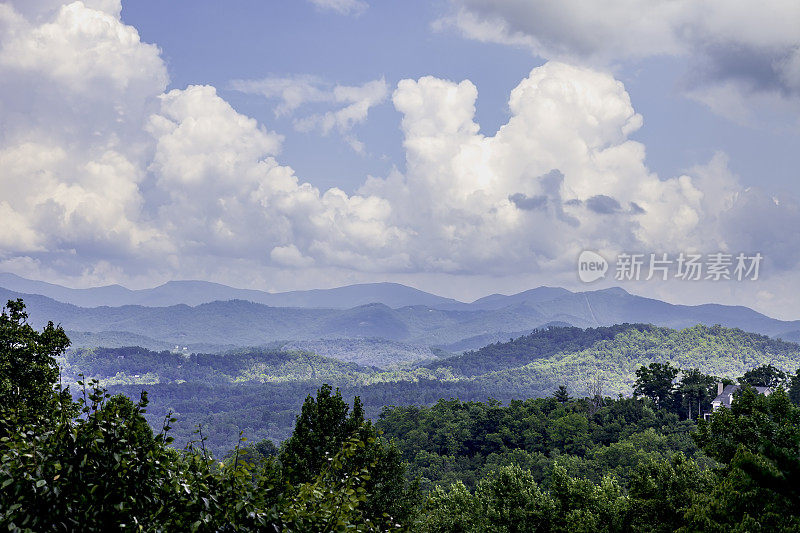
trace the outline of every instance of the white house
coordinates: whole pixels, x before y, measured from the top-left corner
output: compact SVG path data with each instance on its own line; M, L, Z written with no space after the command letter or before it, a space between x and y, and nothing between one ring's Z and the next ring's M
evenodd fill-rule
M722 383L718 383L718 393L714 400L711 401L712 408L712 412L717 410L721 407L730 408L735 393L742 388L740 385L723 385ZM772 391L772 389L768 387L761 387L757 386L753 388L760 394L769 395ZM704 415L704 419L708 419L712 413L707 411Z

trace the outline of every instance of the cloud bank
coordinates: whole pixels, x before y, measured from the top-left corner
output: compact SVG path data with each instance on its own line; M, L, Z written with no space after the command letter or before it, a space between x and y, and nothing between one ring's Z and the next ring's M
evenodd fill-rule
M762 251L776 269L796 268L800 243L780 230L800 223L798 202L739 186L723 154L679 177L657 177L645 164L645 146L629 138L643 123L622 83L608 73L553 60L535 69L510 92L510 118L493 136L482 134L474 116L478 89L470 80L452 81L429 76L399 81L390 99L402 118L406 166L384 177L369 177L354 195L335 188L322 191L302 180L280 157L282 137L233 109L211 86L191 86L166 92L168 75L158 47L141 42L137 30L122 23L117 1L74 2L64 6L46 2L0 4L0 147L0 268L28 275L93 282L200 277L222 280L258 279L265 270L297 273L307 270L381 274L442 274L504 276L571 271L579 251L589 248L611 254L621 251ZM336 102L344 107L313 119L314 127L347 129L366 118L368 109L388 90L383 79L357 87L331 87L312 79L272 79L239 86L280 100L276 113L290 113L311 102ZM661 47L676 46L666 35Z

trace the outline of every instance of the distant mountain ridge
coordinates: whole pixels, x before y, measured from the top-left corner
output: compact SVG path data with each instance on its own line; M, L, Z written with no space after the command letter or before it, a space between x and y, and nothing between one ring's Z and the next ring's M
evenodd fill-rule
M133 290L117 285L80 289L70 288L55 284L23 278L9 273L0 273L0 287L19 293L42 295L57 301L82 307L117 307L130 305L148 307L167 307L181 304L194 306L217 301L240 300L277 307L287 307L333 309L348 309L374 303L382 304L393 309L412 306L425 306L443 310L499 310L516 304L535 305L576 294L564 288L542 286L511 295L493 294L467 303L433 294L401 284L388 282L357 284L328 289L314 289L274 293L251 289L239 289L216 283L203 281L171 281L153 288Z
M251 289L239 289L216 283L203 281L170 281L154 288L133 290L117 285L80 289L75 289L40 281L31 280L9 273L0 273L0 286L14 292L43 295L59 302L85 307L137 305L147 307L165 307L182 304L195 306L216 301L241 300L277 307L328 308L346 309L371 303L381 303L393 308L415 305L425 305L448 309L466 305L456 300L435 295L397 283L375 283L359 284L329 289L318 289L273 293Z
M790 340L800 328L800 321L783 321L771 318L745 307L710 304L695 306L676 305L630 294L619 288L574 293L563 289L541 288L508 297L504 305L503 297L495 296L469 304L453 305L448 299L442 309L429 305L411 305L393 308L383 303L371 303L343 309L330 307L277 307L241 300L216 301L193 306L182 304L163 307L132 305L113 307L83 307L59 302L46 296L21 293L0 288L0 301L23 297L28 308L32 324L40 328L48 319L60 323L85 347L95 340L112 341L114 346L135 339L145 340L154 348L177 345L192 350L216 351L214 347L257 346L277 341L310 341L320 339L382 339L422 346L433 346L458 351L480 348L489 342L504 340L550 324L572 325L583 328L628 323L646 323L678 329L701 324L723 326ZM338 297L338 292L322 291L324 297Z

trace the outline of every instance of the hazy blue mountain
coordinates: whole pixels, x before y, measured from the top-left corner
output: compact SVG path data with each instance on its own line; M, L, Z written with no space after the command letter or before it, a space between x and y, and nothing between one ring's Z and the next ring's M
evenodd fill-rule
M479 349L493 343L504 342L532 333L533 329L518 331L501 331L479 335L460 340L454 343L436 346L442 350L453 353ZM553 321L542 324L539 328L560 327L571 326L572 324L561 321Z
M651 323L656 325L678 329L698 324L719 325L738 328L771 336L798 329L795 325L800 325L800 321L783 321L771 318L744 306L730 306L715 304L707 304L694 306L676 305L654 299L633 295L620 288L612 288L596 291L573 293L531 306L550 316L552 320L560 320L581 327L606 326L623 323Z
M134 292L119 285L113 285L84 289L74 289L40 281L26 279L10 273L0 273L0 286L19 293L43 295L63 303L68 303L85 307L94 307L102 305L124 305L134 303Z
M553 300L573 294L572 292L564 288L550 287L543 286L512 295L493 294L479 299L470 304L470 308L477 309L498 309L516 304L536 304Z
M262 302L271 305L285 307L309 307L345 309L372 303L379 303L394 309L409 306L420 305L446 309L459 308L467 305L456 300L439 296L397 283L370 283L353 285L331 289L318 289L302 291L295 291L271 294L269 301Z
M783 340L791 342L796 342L800 343L800 329L795 331L785 332L775 336Z
M137 305L149 307L163 307L182 304L194 306L215 301L242 300L278 307L329 308L346 309L371 303L381 303L393 308L415 305L424 305L446 309L458 308L467 305L455 300L438 296L410 287L394 283L378 283L360 284L330 289L320 289L274 293L259 290L239 289L216 283L201 281L172 281L150 289L131 290L118 285L81 289L73 289L54 284L26 279L9 273L0 273L0 287L19 293L43 295L60 302L86 307Z
M175 349L177 345L155 340L143 335L139 335L127 332L115 332L111 331L97 332L82 332L67 330L66 332L71 342L70 348L74 349L98 347L116 348L130 346L137 346L154 351L171 350Z
M394 308L382 303L372 303L344 309L326 308L275 307L242 300L215 301L192 306L183 304L161 307L130 305L115 307L79 307L39 295L25 295L0 288L0 301L23 296L28 307L32 323L40 328L48 318L61 323L66 330L83 334L78 341L83 346L91 338L90 333L100 340L112 339L117 346L124 340L123 333L146 337L148 346L155 348L165 345L212 351L213 347L256 346L278 341L354 338L378 338L417 345L467 349L496 340L503 340L551 323L567 324L585 328L626 323L645 323L674 328L690 327L697 324L720 325L773 336L793 337L800 328L800 321L789 322L773 319L745 307L716 305L684 306L632 295L620 288L579 293L551 291L547 298L524 299L501 308L476 309L467 304L456 309L438 309L431 306L417 305Z

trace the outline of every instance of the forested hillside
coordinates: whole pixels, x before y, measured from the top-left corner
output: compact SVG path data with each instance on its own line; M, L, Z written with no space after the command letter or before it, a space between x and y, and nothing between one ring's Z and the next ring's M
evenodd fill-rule
M572 391L585 392L587 382L600 378L604 393L613 396L620 394L627 395L632 393L636 369L652 362L671 363L681 368L698 368L710 375L733 378L756 366L770 364L786 371L794 371L800 364L800 348L797 344L773 339L765 336L723 327L698 325L680 330L637 326L628 328L611 339L601 340L582 350L537 359L526 365L483 374L472 379L486 387L494 387L516 397L540 396L552 389L543 384L565 384Z
M275 349L239 349L221 354L154 352L139 348L72 350L63 359L64 378L74 378L81 372L113 390L134 397L145 387L151 392L148 419L154 424L171 409L181 414L173 432L179 442L187 441L198 424L207 424L208 446L216 452L232 447L242 429L250 438L283 440L291 431L292 416L305 397L326 382L340 388L348 401L360 395L367 417L377 417L384 405L432 405L440 399L456 398L462 401L485 401L491 398L504 402L550 396L558 386L565 386L568 393L576 397L586 396L588 388L598 388L603 396L631 395L639 366L666 362L683 369L697 368L706 375L734 379L754 367L767 364L791 373L800 366L800 346L735 329L699 326L677 331L638 323L598 328L550 327L515 339L451 357L441 357L413 366L398 367L392 363L393 357L386 356L387 367L360 365L301 351L287 352ZM350 344L357 350L367 341L340 341L340 347Z
M376 370L355 364L324 357L308 352L294 352L260 349L236 350L222 354L184 353L167 351L155 352L138 347L81 349L67 353L62 369L67 379L80 374L95 379L103 385L172 383L179 384L188 382L215 385L224 385L232 383L258 383L300 381L315 381L326 379L342 383L360 381L362 377L372 374Z
M648 331L654 329L653 326L641 324L623 324L617 326L581 329L576 327L547 327L505 342L496 342L474 351L469 351L461 355L429 363L424 366L433 369L447 367L459 375L470 377L498 370L525 365L535 360L550 357L560 353L568 353L582 350L591 346L600 341L613 339L617 334L633 329Z
M410 476L420 476L423 487L460 481L471 489L490 471L500 466L517 465L530 471L537 483L544 483L556 462L571 475L601 482L604 476L612 473L623 487L627 487L637 465L642 462L665 460L678 451L704 465L714 463L701 453L689 435L695 424L666 409L656 409L634 399L603 400L602 404L562 396L511 402L505 406L496 401L480 402L463 402L456 400L441 400L431 407L408 406L385 409L376 426L397 445L408 463Z

